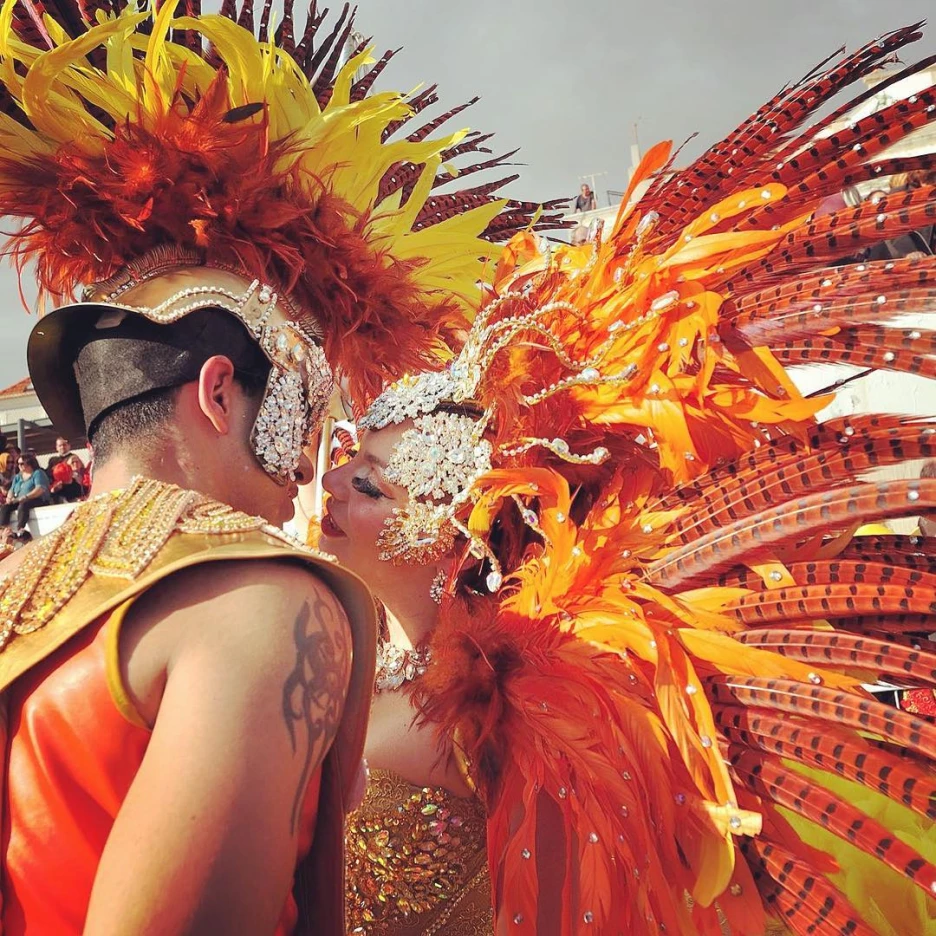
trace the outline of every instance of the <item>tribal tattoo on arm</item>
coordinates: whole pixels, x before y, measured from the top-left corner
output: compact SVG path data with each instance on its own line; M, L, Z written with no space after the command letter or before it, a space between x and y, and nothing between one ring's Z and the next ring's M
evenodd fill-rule
M298 752L301 743L305 748L305 758L291 812L291 832L295 835L312 766L319 759L336 734L342 712L349 665L348 629L344 625L339 606L333 596L322 588L316 588L312 601L305 600L295 620L293 631L296 654L295 666L285 681L283 691L283 713L294 753Z

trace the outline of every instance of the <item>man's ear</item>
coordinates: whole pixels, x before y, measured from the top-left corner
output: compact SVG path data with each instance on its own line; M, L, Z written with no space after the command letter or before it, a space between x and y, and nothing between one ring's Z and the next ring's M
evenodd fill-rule
M221 355L216 355L205 361L201 368L198 381L198 402L200 410L220 435L226 435L231 431L234 411L234 365L228 357Z

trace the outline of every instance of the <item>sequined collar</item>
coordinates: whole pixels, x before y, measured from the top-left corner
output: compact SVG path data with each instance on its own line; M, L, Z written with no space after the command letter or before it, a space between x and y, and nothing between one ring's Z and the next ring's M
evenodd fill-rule
M104 493L78 506L58 529L30 545L25 558L7 578L0 580L0 652L14 637L43 628L71 599L89 577L114 578L132 581L142 574L174 533L220 535L261 531L310 552L259 517L251 517L204 495L151 479L135 478L127 489Z
M405 682L413 680L424 674L431 659L430 648L416 649L402 648L386 640L380 640L377 649L377 664L375 684L375 692L390 691L397 689Z

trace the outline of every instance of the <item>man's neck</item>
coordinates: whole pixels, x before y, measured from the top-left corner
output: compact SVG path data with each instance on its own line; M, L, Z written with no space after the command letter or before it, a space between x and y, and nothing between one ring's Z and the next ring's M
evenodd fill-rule
M91 492L91 497L104 493L129 487L135 477L145 477L171 484L187 489L198 490L212 497L214 492L204 489L204 477L196 479L194 464L168 447L159 457L131 456L120 453L115 455L102 464L94 466Z

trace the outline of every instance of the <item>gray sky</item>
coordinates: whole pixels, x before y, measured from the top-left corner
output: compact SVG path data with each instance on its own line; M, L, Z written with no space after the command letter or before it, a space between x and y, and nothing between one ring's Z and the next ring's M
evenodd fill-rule
M506 151L520 145L523 179L511 189L516 196L538 199L575 194L584 173L608 173L595 181L601 205L605 190L625 187L635 124L642 148L666 137L681 141L697 130L700 138L687 152L692 155L724 135L785 83L797 79L841 44L855 47L885 31L923 18L933 9L931 0L700 0L578 0L359 0L358 28L374 37L378 48L405 47L387 70L381 86L407 90L421 82L439 82L443 105L453 106L477 94L483 99L463 116L462 124L497 133L497 146ZM0 299L4 314L0 344L0 388L25 375L25 340L34 318L22 311L14 275L6 265L0 272ZM936 25L928 37L906 52L908 60L936 51Z

